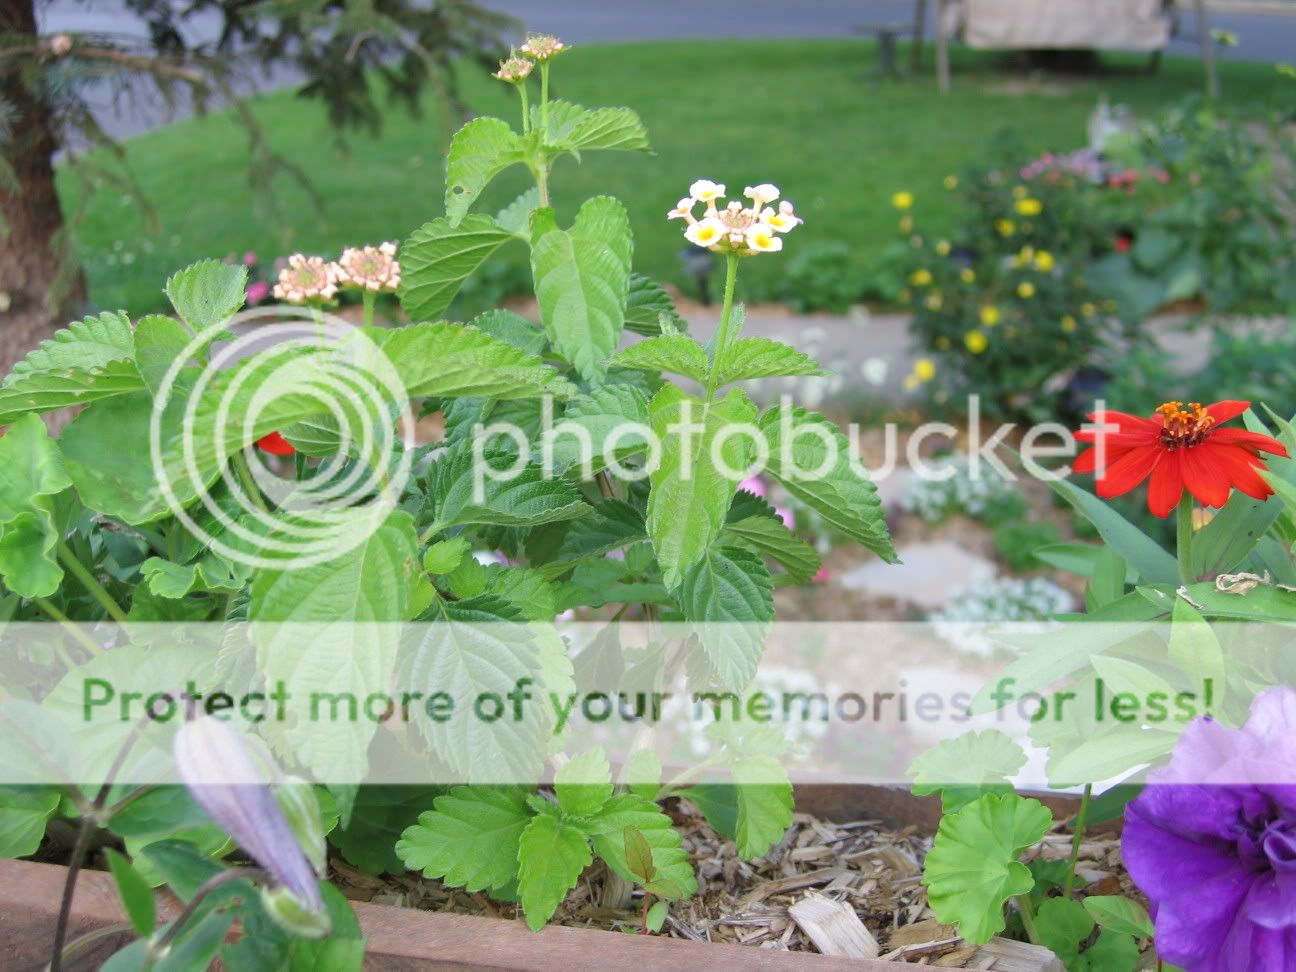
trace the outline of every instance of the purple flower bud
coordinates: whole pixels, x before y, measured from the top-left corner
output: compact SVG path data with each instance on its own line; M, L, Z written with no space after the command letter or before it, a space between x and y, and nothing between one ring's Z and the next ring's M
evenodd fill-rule
M203 716L184 724L176 734L173 750L181 780L210 818L230 835L280 885L293 893L305 908L317 913L325 910L314 870L280 809L263 772L258 767L241 735L221 719Z

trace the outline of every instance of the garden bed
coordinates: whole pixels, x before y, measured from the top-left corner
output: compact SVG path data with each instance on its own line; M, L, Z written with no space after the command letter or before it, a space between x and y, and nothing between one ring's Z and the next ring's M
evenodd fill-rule
M1046 950L1000 939L978 948L932 918L921 881L921 865L939 814L939 801L884 787L807 786L797 790L799 812L784 839L764 857L745 863L737 857L732 842L716 834L699 814L677 801L670 809L699 872L700 894L674 906L661 935L643 935L637 909L606 908L598 901L606 873L600 864L590 869L545 930L533 934L517 919L516 908L414 875L370 876L334 857L331 879L351 902L368 942L366 969L443 968L533 970L585 968L598 953L601 963L667 970L708 967L719 961L733 968L783 970L884 969L907 963L938 967L1019 970L1061 969ZM44 968L66 873L61 865L5 860L0 863L0 960L7 971ZM125 919L110 875L87 869L78 880L69 938L102 928L106 935L65 968L93 969L127 939L111 929ZM1096 829L1084 843L1079 872L1106 894L1122 891L1118 842L1110 830ZM865 961L838 923L811 935L806 916L793 915L806 902L838 902L856 916L878 948L879 962ZM1064 859L1070 851L1070 836L1058 833L1043 842L1041 857ZM1075 811L1076 802L1067 796L1043 796L1060 820ZM161 892L159 915L173 918L180 908L167 892ZM815 954L839 948L848 955Z

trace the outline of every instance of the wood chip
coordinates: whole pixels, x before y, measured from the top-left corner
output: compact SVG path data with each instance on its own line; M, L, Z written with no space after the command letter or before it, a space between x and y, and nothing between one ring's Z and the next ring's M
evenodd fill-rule
M1064 966L1050 949L1026 943L1000 938L995 938L979 948L970 966L974 968L991 969L995 972L1065 972Z
M789 907L789 913L822 954L857 958L876 959L880 953L880 946L852 908L838 901L813 893Z

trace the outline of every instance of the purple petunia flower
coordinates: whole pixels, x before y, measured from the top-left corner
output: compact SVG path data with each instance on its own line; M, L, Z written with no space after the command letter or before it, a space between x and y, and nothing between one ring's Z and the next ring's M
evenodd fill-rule
M1240 729L1229 729L1206 717L1193 721L1177 743L1169 765L1149 774L1149 784L1127 810L1122 849L1127 871L1152 904L1159 956L1192 972L1243 972L1296 969L1296 692L1279 686L1256 697L1247 723Z

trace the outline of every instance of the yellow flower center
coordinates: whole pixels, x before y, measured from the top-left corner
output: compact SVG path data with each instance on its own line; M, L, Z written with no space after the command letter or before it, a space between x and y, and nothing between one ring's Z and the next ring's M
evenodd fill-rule
M1206 439L1215 423L1215 419L1209 414L1205 407L1198 403L1190 403L1185 407L1183 402L1171 401L1160 405L1156 410L1162 417L1163 427L1161 433L1162 444L1169 450L1197 445Z

